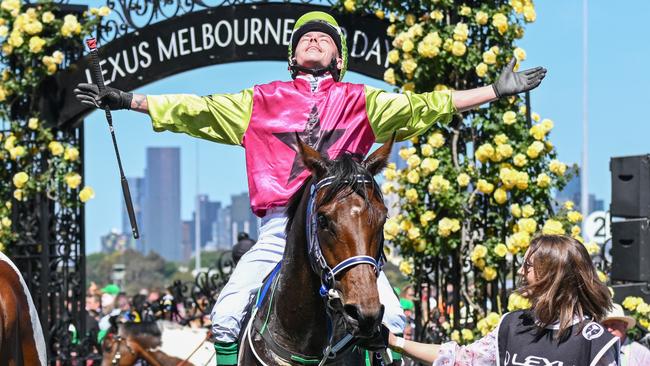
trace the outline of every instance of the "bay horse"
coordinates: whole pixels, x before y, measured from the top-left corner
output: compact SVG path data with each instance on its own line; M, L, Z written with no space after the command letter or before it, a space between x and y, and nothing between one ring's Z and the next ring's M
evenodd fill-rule
M359 346L375 351L385 348L380 336L383 307L380 302L377 284L383 250L383 227L387 214L381 191L373 177L386 167L394 137L388 141L361 163L348 153L335 160L326 159L296 136L299 152L304 166L313 174L291 199L287 207L286 247L280 265L275 269L258 294L258 301L240 338L239 365L362 365L365 357Z
M0 365L7 366L38 365L47 366L47 354L46 345L38 314L27 286L22 276L15 265L7 256L0 252Z

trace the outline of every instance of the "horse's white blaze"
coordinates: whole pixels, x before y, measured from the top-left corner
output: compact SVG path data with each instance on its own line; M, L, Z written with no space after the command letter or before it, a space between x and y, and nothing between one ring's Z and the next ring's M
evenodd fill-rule
M0 260L1 260L7 263L11 266L18 276L29 305L30 317L33 332L34 340L37 350L40 363L43 366L47 366L46 346L38 314L35 307L29 290L20 272L13 262L5 255L0 251Z
M358 206L354 206L350 209L350 213L352 217L357 216L362 212L362 208Z
M200 329L192 328L167 321L159 321L158 325L162 333L162 343L160 350L168 355L176 357L184 360L196 349L196 351L188 361L196 365L206 365L214 357L215 351L213 344L205 340L208 329ZM213 360L210 364L214 364Z

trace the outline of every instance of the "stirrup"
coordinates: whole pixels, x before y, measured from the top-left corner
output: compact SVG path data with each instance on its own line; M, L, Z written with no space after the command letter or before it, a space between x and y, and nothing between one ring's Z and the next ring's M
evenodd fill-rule
M237 365L238 350L238 346L237 342L230 342L224 343L217 342L215 345L216 354L217 356L216 360L218 366L222 366Z

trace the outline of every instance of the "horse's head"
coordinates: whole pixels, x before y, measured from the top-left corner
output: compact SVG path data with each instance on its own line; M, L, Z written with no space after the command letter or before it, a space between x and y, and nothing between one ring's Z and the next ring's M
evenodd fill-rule
M140 358L139 349L131 339L123 337L113 333L109 333L102 342L102 359L101 366L128 366L135 365L136 361Z
M161 344L161 334L160 330L155 322L131 323L118 323L117 317L110 317L111 328L102 342L102 366L130 366L135 364L137 360L141 358L145 359L150 358L146 350L159 347Z
M386 166L394 139L387 142L362 162L356 160L350 155L345 155L336 160L328 160L298 138L299 150L304 164L312 173L312 186L307 212L307 219L310 262L320 278L324 286L321 290L323 295L329 290L330 298L340 296L340 302L335 301L335 309L343 318L349 332L360 338L369 338L375 336L379 330L383 313L383 306L380 302L377 287L377 277L379 273L383 246L383 226L386 219L387 211L379 188L373 178Z

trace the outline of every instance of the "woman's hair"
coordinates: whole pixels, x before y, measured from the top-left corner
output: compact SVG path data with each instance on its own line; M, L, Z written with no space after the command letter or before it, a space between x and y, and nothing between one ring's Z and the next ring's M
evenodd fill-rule
M519 291L531 301L532 305L531 309L540 327L544 328L559 321L559 327L558 338L566 336L573 323L574 317L581 319L587 315L597 322L602 320L612 305L611 294L606 285L599 279L591 258L583 244L571 237L559 235L539 235L532 240L529 249L529 254L524 263L524 271L528 271L527 267L532 262L535 278L534 284L524 282Z

